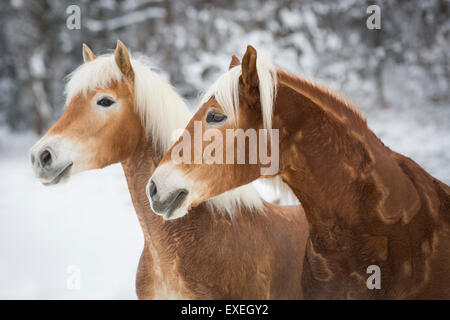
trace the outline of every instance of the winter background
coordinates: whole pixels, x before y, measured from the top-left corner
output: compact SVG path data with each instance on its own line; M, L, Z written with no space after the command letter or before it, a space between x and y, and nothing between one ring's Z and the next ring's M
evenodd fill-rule
M98 54L112 51L118 38L124 41L132 52L146 55L174 85L194 109L200 95L217 76L226 70L232 53L242 57L247 43L271 51L276 65L335 89L353 102L367 118L370 127L393 149L411 157L443 182L450 183L450 95L449 90L450 68L450 0L405 1L397 0L376 1L354 0L331 1L321 0L242 1L236 0L220 1L188 0L184 1L112 0L93 1L43 0L38 1L4 0L0 9L0 298L48 299L109 298L135 299L135 275L138 261L143 245L143 237L131 203L121 165L114 165L105 169L80 174L61 187L44 187L34 179L29 163L28 149L64 111L64 77L82 62L81 45L84 41ZM373 4L381 6L381 30L370 30L366 27L367 7ZM76 3L81 9L81 30L70 30L66 27L67 7ZM67 287L72 265L80 270L81 288L74 290ZM275 198L271 190L259 189L268 200Z

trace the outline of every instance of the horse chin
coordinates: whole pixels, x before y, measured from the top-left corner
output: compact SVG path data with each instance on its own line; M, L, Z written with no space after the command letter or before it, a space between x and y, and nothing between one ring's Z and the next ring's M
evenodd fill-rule
M73 163L71 163L66 166L54 177L50 180L42 181L42 184L46 186L52 186L66 183L69 179L70 178L73 166Z
M167 221L170 220L175 220L183 217L188 214L189 203L188 199L185 199L179 203L176 208L169 210L162 215L163 219Z
M168 213L162 216L164 220L168 221L169 220L175 220L184 217L186 214L187 216L187 210L179 209L173 210L170 214Z

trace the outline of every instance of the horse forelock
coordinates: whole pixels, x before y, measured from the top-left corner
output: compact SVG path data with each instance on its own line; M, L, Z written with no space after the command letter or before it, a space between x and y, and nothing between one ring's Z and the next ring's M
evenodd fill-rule
M203 96L201 101L201 105L205 103L213 96L231 119L236 119L236 112L239 108L239 79L242 73L241 65L237 65L220 76L206 92ZM259 91L263 123L264 127L268 129L272 128L273 107L277 89L277 76L276 69L269 54L262 50L259 50L257 58L257 68L259 84Z

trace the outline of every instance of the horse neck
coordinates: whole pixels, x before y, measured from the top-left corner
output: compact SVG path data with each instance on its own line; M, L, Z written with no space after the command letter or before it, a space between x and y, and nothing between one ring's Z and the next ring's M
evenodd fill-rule
M159 162L162 158L162 153L156 150L151 140L146 138L147 137L143 129L137 146L134 152L129 158L122 162L122 166L125 174L129 190L136 213L146 241L150 239L151 232L155 230L160 230L163 224L162 218L158 216L151 210L149 202L145 192L148 179L150 178Z
M341 212L347 216L349 211L343 207L351 204L362 209L371 202L376 208L378 218L385 223L393 223L402 218L405 222L411 218L409 210L402 214L405 209L417 210L417 192L410 179L401 168L395 153L385 146L367 126L364 120L350 107L327 91L313 85L306 81L281 73L279 77L280 85L273 118L278 119L278 126L287 143L281 143L282 167L286 168L282 174L306 208L311 207L310 212L321 218L331 219ZM376 194L373 199L366 197L368 193Z
M311 226L311 240L315 251L332 253L346 250L351 255L357 241L366 236L372 239L373 255L385 258L386 240L395 236L394 225L401 220L403 226L413 221L407 228L415 226L419 227L419 219L413 219L420 211L421 222L431 223L426 215L434 216L429 212L422 212L422 208L428 206L421 193L427 191L426 197L435 198L431 202L437 203L432 181L423 169L412 161L390 150L370 130L360 116L341 101L326 91L307 82L280 71L278 78L279 86L274 108L274 128L280 128L280 175L290 186L304 207L307 218ZM420 178L423 185L419 187L414 181ZM417 237L427 238L430 235L421 233ZM376 235L380 237L373 240L372 235ZM430 226L430 232L435 227Z
M191 227L194 223L197 227L200 222L206 226L212 223L212 216L207 209L205 205L200 205L196 208L192 209L190 214L181 221L164 221L163 218L154 213L151 208L145 191L147 183L163 156L163 152L157 149L151 139L147 138L147 134L142 130L141 137L135 150L131 156L122 163L132 201L140 224L143 231L146 243L151 245L151 249L157 251L158 255L163 254L168 258L173 258L176 250L180 250L183 245L183 241L176 241L176 246L172 240L176 237L180 238L189 236L196 232L203 232L204 229L196 228ZM170 242L171 246L166 245ZM166 249L170 246L170 250Z

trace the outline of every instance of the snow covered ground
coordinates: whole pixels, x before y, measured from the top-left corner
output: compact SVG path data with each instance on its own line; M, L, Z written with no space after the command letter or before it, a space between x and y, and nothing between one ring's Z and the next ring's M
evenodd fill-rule
M65 185L53 187L44 187L34 177L29 164L28 149L38 138L32 134L15 136L1 130L0 150L0 299L20 298L27 299L75 299L82 298L135 299L135 275L139 257L143 246L143 238L130 198L121 166L115 165L102 170L83 173L74 177ZM77 275L76 270L80 270L80 289L71 289L67 282Z
M34 299L122 298L127 299L136 299L134 283L136 269L143 242L143 237L131 203L121 165L115 165L102 170L86 172L74 177L65 185L53 187L43 187L34 177L29 164L28 149L38 138L32 134L14 135L3 129L0 133L0 298L7 299L17 298ZM444 182L450 183L450 108L431 108L418 111L404 110L373 111L367 115L369 125L388 146L411 157ZM66 284L75 275L70 273L73 266L80 271L80 289L74 289ZM267 190L262 190L265 197L270 199L273 195Z

